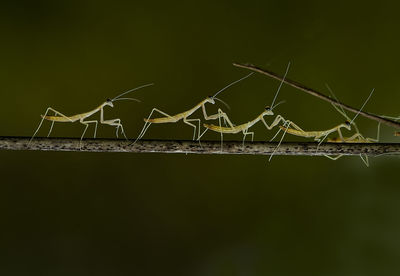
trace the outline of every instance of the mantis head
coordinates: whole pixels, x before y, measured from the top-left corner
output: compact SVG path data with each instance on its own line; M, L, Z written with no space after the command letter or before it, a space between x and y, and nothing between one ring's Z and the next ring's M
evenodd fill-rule
M265 115L274 115L273 111L272 110L269 106L266 106L266 107L263 113L263 117Z
M272 110L278 106L283 103L285 103L285 101L282 101L278 103L272 107L268 106L266 106L264 112L262 114L263 116L268 115L274 115L273 111Z
M343 125L347 130L351 130L351 121L350 123L347 119Z
M211 104L215 104L215 100L216 100L220 102L225 105L229 110L230 108L230 107L227 103L220 99L215 97L216 96L208 96L205 100L205 102L207 102Z
M206 102L210 103L211 104L215 104L215 101L213 96L209 96L206 98Z
M113 102L111 99L107 99L105 103L106 106L114 107Z

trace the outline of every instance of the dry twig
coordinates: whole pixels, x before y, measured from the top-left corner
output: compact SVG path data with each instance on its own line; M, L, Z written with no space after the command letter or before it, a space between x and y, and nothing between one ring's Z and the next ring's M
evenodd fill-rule
M245 64L233 63L234 66L251 70L268 76L277 80L282 81L287 84L291 86L323 100L338 106L340 106L347 110L355 113L359 112L359 110L350 106L335 100L315 90L297 82L281 76L273 72L258 67L251 64ZM365 117L398 129L400 129L400 122L398 122L388 119L379 116L362 110L359 114Z
M130 141L115 139L83 139L81 151L79 147L80 138L35 138L28 147L29 137L0 137L0 150L21 150L44 151L108 152L152 153L222 154L263 155L270 155L275 149L278 143L274 142L246 142L243 148L242 142L234 141L225 141L222 152L221 153L220 141L202 141L201 145L195 141L152 140L141 140L132 146ZM363 143L359 144L353 143L323 143L318 148L318 143L312 142L283 142L276 151L274 155L304 155L311 156L334 155L358 155L361 153L373 156L385 154L386 155L400 155L400 143Z

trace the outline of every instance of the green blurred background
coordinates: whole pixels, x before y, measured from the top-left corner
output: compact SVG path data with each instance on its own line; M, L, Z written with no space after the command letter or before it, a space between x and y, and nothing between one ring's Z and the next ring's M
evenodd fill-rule
M5 275L345 275L400 275L400 212L399 159L387 157L372 158L368 169L356 156L335 161L320 157L274 157L271 163L264 156L203 156L189 155L34 152L3 152L0 159L1 184L0 189L0 274ZM157 84L134 94L143 103L117 102L113 109L106 109L105 118L121 118L129 138L137 136L151 108L157 107L171 114L185 110L247 72L232 66L231 62L250 62L282 74L288 62L293 62L288 77L326 93L325 82L330 85L341 101L359 107L373 87L377 90L365 109L378 114L399 115L398 67L400 56L398 3L348 1L343 4L330 1L146 1L2 1L0 15L1 135L32 135L45 109L50 106L69 115L86 111L125 90L150 82ZM322 129L341 123L344 119L329 104L283 85L279 100L287 100L276 111L307 129ZM220 97L231 105L230 116L235 123L245 122L259 114L271 102L279 82L257 75L224 92ZM193 130L183 123L152 126L144 138L191 139ZM79 137L84 127L78 124L56 124L52 136ZM360 117L357 122L365 136L374 136L377 124ZM266 140L273 134L257 125L255 140ZM98 130L99 137L114 137L114 128L101 125ZM381 141L395 141L392 130L384 127ZM47 135L48 123L40 131L39 136ZM219 139L219 135L210 133L204 139ZM217 106L208 106L209 113L215 113ZM226 139L242 139L241 134Z

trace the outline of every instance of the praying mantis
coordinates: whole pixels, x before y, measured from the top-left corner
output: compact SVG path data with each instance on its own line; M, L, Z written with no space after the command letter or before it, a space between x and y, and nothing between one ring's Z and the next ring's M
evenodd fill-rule
M30 143L36 135L42 125L44 120L47 120L52 122L49 132L47 137L49 137L53 128L55 122L69 122L71 123L79 121L82 124L86 126L81 136L80 141L80 148L81 146L81 142L89 126L89 124L93 123L95 124L94 137L95 139L96 137L98 122L97 120L84 120L91 116L100 111L100 123L105 124L116 127L116 135L118 138L118 131L121 127L121 132L124 136L126 140L127 139L120 119L104 120L104 107L108 106L112 108L115 101L126 100L131 100L140 102L139 100L132 98L120 98L127 94L140 89L146 87L153 85L153 83L149 84L143 85L127 91L119 95L112 99L108 99L103 103L97 107L87 112L74 115L70 116L67 116L56 110L51 107L48 107L44 115L41 115L42 119L39 124L39 125L31 138L29 142ZM50 111L54 112L54 116L47 116Z
M332 105L336 110L338 112L343 116L349 121L352 121L352 127L353 125L356 132L355 134L349 137L344 137L340 138L340 137L331 138L327 139L327 142L334 143L372 143L377 142L379 141L380 133L380 123L378 123L377 132L377 136L376 138L364 137L360 132L357 125L354 120L351 120L343 108L332 104ZM360 157L361 159L368 168L369 165L369 159L367 154L364 154L360 153ZM343 155L334 156L324 155L332 160L336 160L342 157ZM327 84L327 87L331 94L334 98L337 102L338 100L329 86Z
M346 120L345 122L338 125L329 129L321 131L305 131L303 130L298 126L292 122L289 123L290 125L284 126L280 126L281 130L283 130L288 133L293 135L298 136L309 138L314 138L314 140L319 142L321 143L326 139L329 134L336 132L338 133L340 139L343 140L345 139L342 134L341 129L344 128L348 130L351 130L351 126L354 122L354 121L362 110L372 95L374 91L374 89L373 89L366 100L361 108L357 113L354 118L350 121ZM294 128L290 128L291 124Z
M267 129L270 130L280 123L281 121L286 122L286 121L281 115L277 115L274 121L269 125L265 122L264 116L273 116L274 114L272 110L282 102L281 102L274 106L275 101L285 79L290 67L290 61L287 67L285 74L280 84L272 102L271 107L267 106L263 112L254 119L246 123L236 126L232 124L226 114L223 114L219 119L222 117L225 121L229 123L229 127L222 127L220 122L219 126L211 124L203 124L206 129L199 137L199 140L207 130L210 130L221 133L221 146L222 148L223 133L228 134L236 134L242 131L243 135L243 147L244 145L245 139L247 135L251 135L253 142L254 136L254 132L249 132L248 129L260 121L264 124Z
M200 127L201 119L187 119L195 112L201 108L205 120L212 120L220 118L226 114L219 110L218 114L211 115L207 115L205 105L208 103L215 104L215 99L225 104L222 100L215 97L226 89L239 82L249 77L255 73L251 73L231 83L223 88L217 92L213 96L209 96L196 105L190 109L186 111L179 113L175 115L170 115L154 107L147 119L144 119L145 123L138 137L133 144L142 138L147 131L151 124L170 123L175 123L181 120L186 124L194 128L193 139L195 141L196 134L196 130L197 126L190 122L198 122L198 137L200 137ZM158 112L166 117L155 118L151 118L154 112Z
M281 130L285 131L280 141L282 141L285 133L288 133L297 136L308 138L313 138L321 144L331 133L338 132L339 137L331 139L328 139L328 142L345 143L370 143L378 140L379 136L379 125L378 128L378 139L365 138L359 131L357 126L354 121L368 102L374 91L373 89L360 109L351 121L345 112L340 110L334 105L335 109L347 119L345 122L329 129L321 131L305 131L291 121L284 126L279 126ZM342 128L346 129L350 131L352 124L355 128L356 132L353 136L349 137L343 137L341 130ZM368 166L368 156L364 159L360 153L360 156L364 163ZM333 160L336 160L341 157L341 155L333 157L326 155L325 156ZM290 128L291 125L294 128Z
M291 134L297 136L308 138L314 138L314 140L319 142L323 142L329 134L336 132L338 132L339 138L340 140L344 140L344 138L342 134L341 129L344 128L348 130L351 130L351 122L347 121L329 129L321 131L305 131L298 126L292 122L290 120L290 123L285 126L279 126L281 130L285 131L286 133ZM294 128L290 128L291 125Z
M269 125L265 122L264 116L269 115L274 115L271 107L267 106L264 111L253 120L243 124L235 126L231 123L229 125L231 126L227 127L218 126L211 124L203 124L204 127L210 130L221 133L221 141L222 139L222 133L229 134L236 134L242 131L243 135L243 145L247 135L252 135L252 142L254 138L254 132L249 132L248 129L260 121L262 121L265 126L268 130L272 129L282 121L286 121L281 115L277 115L274 121ZM225 118L227 122L231 122L227 118ZM203 136L201 135L199 139ZM203 134L206 132L205 130Z

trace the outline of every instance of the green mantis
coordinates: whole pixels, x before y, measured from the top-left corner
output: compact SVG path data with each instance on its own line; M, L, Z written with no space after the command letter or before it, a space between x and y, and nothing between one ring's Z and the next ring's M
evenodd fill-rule
M355 121L358 116L365 106L374 92L374 88L365 101L362 106L356 114L351 120L343 109L339 109L336 105L332 104L335 109L342 115L346 118L345 122L331 128L325 130L319 131L305 131L298 126L292 122L288 122L285 126L280 126L280 129L284 131L284 133L282 136L281 141L286 133L297 136L308 138L312 138L320 144L331 134L337 132L339 136L337 138L329 139L328 138L328 142L337 143L366 143L377 142L379 138L379 124L378 127L378 134L377 139L366 138L360 133ZM344 137L342 133L341 129L351 130L351 126L354 126L356 133L350 137ZM362 160L368 167L369 165L368 156L365 154L360 154ZM341 155L333 157L326 155L325 156L333 160L337 160L339 158L343 156ZM332 91L331 90L331 94L335 97Z
M203 124L206 129L199 137L199 140L207 130L211 130L220 133L221 137L221 148L222 150L223 134L236 134L242 132L243 136L243 147L247 135L251 135L253 142L254 136L254 132L250 132L249 129L256 124L261 121L268 130L272 129L280 123L286 121L281 115L277 115L271 125L268 125L264 118L266 116L274 116L273 109L277 106L282 102L275 105L274 104L288 72L290 67L290 62L289 62L284 76L277 90L270 106L265 107L265 109L257 116L254 119L242 124L236 126L232 124L228 117L225 113L221 115L219 119L223 118L230 126L224 127L221 126L221 121L219 121L219 126L211 124Z
M195 141L196 133L196 127L198 131L198 137L200 137L200 124L201 120L197 118L198 119L188 119L192 114L201 108L203 113L204 120L214 120L222 117L226 117L221 110L217 113L219 114L209 115L207 114L205 106L207 103L211 104L215 104L215 100L225 103L216 97L218 95L223 91L235 84L253 75L253 73L251 73L229 84L217 92L212 96L207 97L193 107L183 112L174 115L170 115L159 109L153 108L149 115L147 119L144 119L145 123L142 130L139 135L135 142L142 138L145 134L151 124L170 123L175 123L181 120L186 124L194 128L193 139ZM154 112L161 113L164 117L156 118L151 118ZM193 122L198 122L198 129L197 127Z
M55 122L69 123L73 123L78 121L85 126L85 128L81 136L80 141L80 148L81 146L81 142L90 124L95 124L94 135L94 139L96 137L98 122L97 120L85 120L89 117L99 112L100 112L100 123L116 127L116 135L118 138L118 132L121 128L121 132L126 140L127 138L125 132L120 119L119 118L107 120L104 119L104 108L108 106L109 107L114 107L114 102L123 100L127 100L140 101L133 98L122 98L122 96L145 87L153 85L152 83L144 85L138 87L127 91L111 99L108 99L100 105L93 109L89 111L69 116L67 116L51 107L48 107L44 115L41 115L42 119L30 140L30 143L38 132L42 125L44 120L47 120L52 122L50 129L48 133L47 137L49 137L52 131ZM51 116L47 114L52 111L55 114Z

